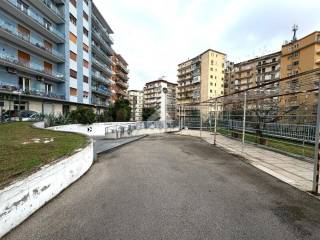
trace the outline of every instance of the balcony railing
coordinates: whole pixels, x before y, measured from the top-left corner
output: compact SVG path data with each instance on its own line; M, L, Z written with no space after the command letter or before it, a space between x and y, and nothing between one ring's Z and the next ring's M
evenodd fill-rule
M41 42L37 39L29 35L25 35L20 33L13 25L10 25L1 19L0 20L0 28L2 28L2 29L23 40L36 47L41 49L62 59L64 59L64 55L53 48L51 49L46 48L42 42Z
M24 61L15 57L4 53L0 53L0 60L23 67L27 68L31 70L39 72L43 74L49 75L55 78L60 78L58 79L62 80L64 79L64 75L60 73L43 68L45 67L43 66L33 62L28 61Z
M53 33L61 38L63 38L65 37L63 33L60 32L52 26L48 25L41 16L40 16L32 10L29 8L24 8L14 0L3 0L1 1L6 1L8 2L20 11L24 13L26 15L30 17L39 24L43 27L49 31Z
M108 107L109 105L109 103L105 101L101 101L100 99L92 99L92 104L100 106Z
M108 78L96 72L93 72L92 77L99 80L100 81L105 83L109 85L113 83L111 80L107 79Z
M111 65L113 63L112 61L106 52L103 51L100 46L94 43L94 41L92 41L92 45L94 50L95 50L100 54L103 59Z
M103 27L99 20L98 20L96 16L92 15L93 20L96 22L97 22L98 26L104 34L102 34L106 37L106 41L108 41L112 43L114 42L113 38L109 35L107 29Z
M128 88L128 84L120 80L117 80L116 83L117 84L121 86L122 86L122 87L127 89Z
M52 12L62 18L64 18L62 14L54 4L52 4L52 2L48 0L41 0Z
M0 81L0 91L2 91L14 93L18 94L19 93L24 95L28 95L32 96L50 98L62 100L65 100L65 96L50 92L44 92L38 89L35 89L22 91L19 86L15 85L10 85L5 83L1 83Z
M110 90L100 86L92 86L92 91L94 91L101 94L108 96L112 96L112 92Z
M101 69L104 69L102 70L106 72L110 75L112 75L112 71L109 66L103 63L102 63L95 58L91 59L93 60L93 63L99 66L100 66Z

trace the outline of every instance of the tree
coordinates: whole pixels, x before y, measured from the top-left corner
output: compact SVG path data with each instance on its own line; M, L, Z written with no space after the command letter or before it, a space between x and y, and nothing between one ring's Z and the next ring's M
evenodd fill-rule
M156 121L160 119L160 117L159 113L156 108L152 107L148 108L143 108L142 117L144 122L145 121Z
M111 104L108 109L108 116L110 116L113 121L120 122L130 121L131 114L131 110L130 103L127 99L117 99L114 104Z

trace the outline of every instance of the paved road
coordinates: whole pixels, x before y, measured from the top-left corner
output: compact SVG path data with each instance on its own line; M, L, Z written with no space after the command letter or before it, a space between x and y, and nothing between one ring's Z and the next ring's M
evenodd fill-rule
M165 135L148 137L103 156L84 177L39 211L4 239L9 240L53 239L62 240L88 240L101 239L124 240L181 239L185 240L206 239L214 240L225 239L258 239L287 240L300 239L320 239L320 202L304 193L298 191L228 154L207 144L199 139L185 136Z

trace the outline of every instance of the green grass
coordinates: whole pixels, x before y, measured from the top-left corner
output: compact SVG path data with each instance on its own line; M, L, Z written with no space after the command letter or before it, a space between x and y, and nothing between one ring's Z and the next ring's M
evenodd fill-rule
M73 133L65 133L33 128L29 122L15 122L17 123L0 124L0 186L1 186L15 179L16 177L26 175L36 170L41 166L51 162L59 158L72 153L77 149L82 147L86 144L87 140L85 136ZM48 138L53 138L55 141L48 143L35 143L31 140L35 138L41 139ZM22 144L25 142L32 142L28 144Z
M264 146L278 150L284 152L310 158L313 158L314 152L314 146L310 144L305 144L305 146L303 146L301 142L291 141L286 139L282 139L268 136L263 138L267 139L266 140L266 143L262 146ZM246 133L245 137L245 141L251 143L258 143L259 138L255 135L254 134ZM224 129L221 128L217 130L221 135L227 136L231 136L231 131ZM242 133L238 132L238 137L240 141L242 137Z

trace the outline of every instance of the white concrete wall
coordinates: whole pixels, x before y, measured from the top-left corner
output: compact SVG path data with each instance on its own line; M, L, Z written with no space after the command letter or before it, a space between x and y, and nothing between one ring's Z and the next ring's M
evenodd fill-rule
M24 179L14 183L2 190L0 190L0 238L22 222L47 202L53 198L88 171L93 162L93 143L91 142L88 146L75 154L62 160L44 166L37 172Z
M132 122L126 122L128 123L122 122L110 122L106 123L95 123L91 125L87 125L75 124L58 126L47 128L58 131L71 132L81 133L91 137L94 136L98 137L105 136L113 138L112 136L116 134L106 134L106 131L109 132L117 126L126 126L129 124L135 124ZM143 135L148 134L157 134L166 132L179 131L179 128L167 128L166 130L162 128L161 129L157 128L151 128L147 129L134 130L131 136Z

